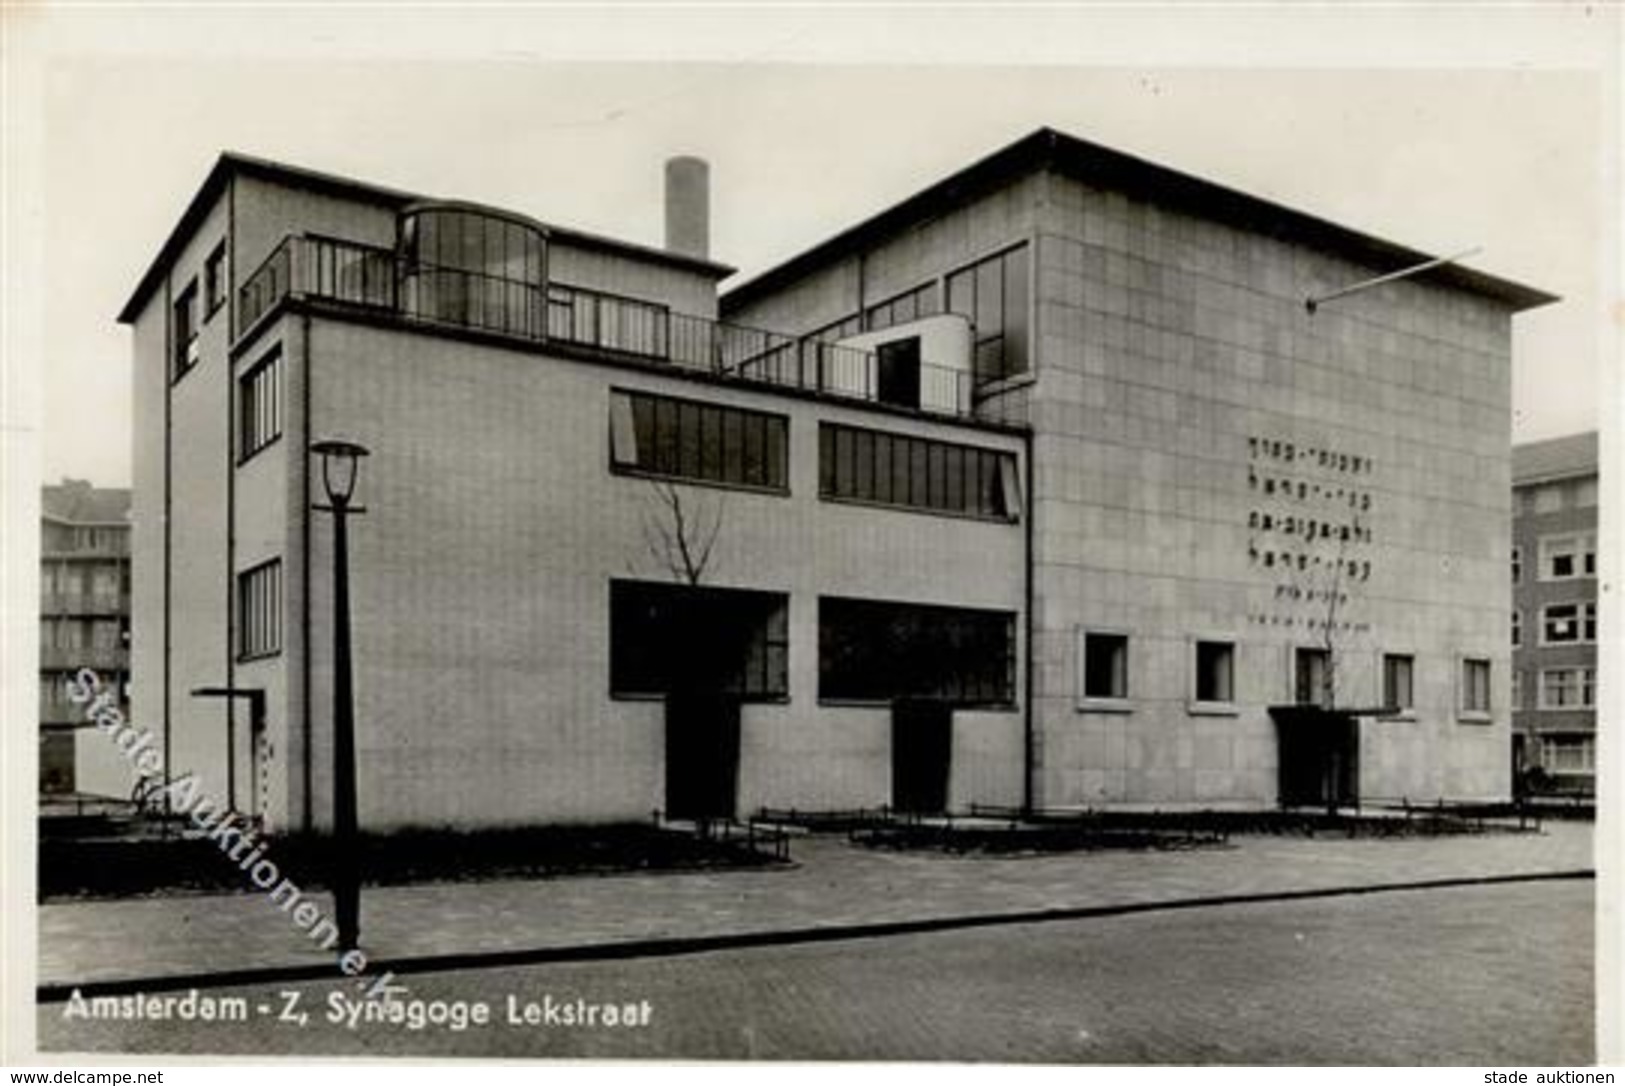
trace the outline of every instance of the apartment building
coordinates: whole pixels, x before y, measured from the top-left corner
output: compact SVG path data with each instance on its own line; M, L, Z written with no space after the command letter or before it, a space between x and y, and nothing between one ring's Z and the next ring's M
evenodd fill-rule
M1522 774L1538 768L1544 788L1594 794L1595 772L1597 642L1598 441L1595 431L1517 446L1513 449L1512 634L1514 679L1512 692L1514 769Z
M95 487L85 480L65 479L61 484L42 487L40 635L40 790L42 794L78 793L127 799L134 779L117 755L87 724L82 709L67 699L68 679L81 668L92 668L102 675L128 706L131 567L130 562L130 490Z
M333 539L308 447L337 436L368 446L350 544L361 822L370 827L745 814L761 806L825 809L888 804L922 813L985 804L1280 803L1375 795L1504 796L1510 749L1507 544L1510 317L1549 295L1452 265L1308 312L1304 297L1417 262L1421 254L1044 129L719 297L731 269L706 253L706 167L693 159L668 163L668 245L656 249L553 225L514 211L399 191L237 155L222 155L125 307L136 354L135 717L157 724L170 772L194 770L274 828L323 828L330 814ZM260 691L264 719L194 690Z

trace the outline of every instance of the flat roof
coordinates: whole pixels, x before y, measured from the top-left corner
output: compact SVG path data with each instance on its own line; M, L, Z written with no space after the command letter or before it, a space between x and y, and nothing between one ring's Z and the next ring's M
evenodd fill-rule
M1046 170L1223 221L1267 235L1345 254L1383 273L1434 259L1431 255L1125 153L1044 127L810 248L724 292L721 302L724 314L779 289L826 264L869 246L874 242L1001 187L1026 174ZM1503 301L1517 311L1559 301L1556 295L1451 263L1417 276Z
M486 206L405 191L230 151L222 152L117 316L122 324L133 321L232 176L240 175L399 209L415 203L459 203L471 207ZM491 207L504 215L516 215L536 223L552 238L582 248L615 253L699 273L719 280L736 272L733 267L713 261L532 219L521 213Z
M1512 452L1512 476L1514 485L1523 485L1546 480L1598 474L1598 432L1591 431L1551 439L1514 445Z
M128 488L97 488L85 480L64 479L61 484L45 484L41 490L41 512L43 518L63 523L128 528L132 491Z

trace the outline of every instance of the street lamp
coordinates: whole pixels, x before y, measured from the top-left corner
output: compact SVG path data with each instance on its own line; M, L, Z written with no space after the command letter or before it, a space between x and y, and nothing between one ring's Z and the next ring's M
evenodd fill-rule
M313 443L310 450L321 458L322 483L329 503L314 508L334 514L334 676L333 680L334 780L333 844L329 871L341 951L356 950L359 938L359 877L357 849L357 804L348 571L347 516L365 509L351 504L362 458L370 454L366 448L353 442L329 439Z

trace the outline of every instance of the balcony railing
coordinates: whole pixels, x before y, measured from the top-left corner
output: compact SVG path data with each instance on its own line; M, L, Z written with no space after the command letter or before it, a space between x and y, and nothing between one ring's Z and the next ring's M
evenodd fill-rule
M248 329L284 297L299 296L395 316L417 323L481 331L538 343L562 344L621 359L661 364L747 383L794 389L937 414L1019 425L1025 420L1007 398L985 401L974 395L971 373L921 362L917 387L887 388L881 378L877 357L873 352L682 314L656 303L558 283L543 284L450 267L409 262L391 250L313 236L287 236L239 290L240 326Z

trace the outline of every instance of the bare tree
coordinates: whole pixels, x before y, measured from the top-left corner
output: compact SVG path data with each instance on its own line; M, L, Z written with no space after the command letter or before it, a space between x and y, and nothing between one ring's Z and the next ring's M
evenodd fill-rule
M1347 686L1343 681L1346 671L1351 678L1353 671L1348 658L1350 635L1358 630L1358 624L1347 621L1346 614L1354 584L1365 575L1356 572L1365 567L1349 556L1351 541L1358 540L1365 529L1357 516L1348 527L1347 534L1340 533L1335 556L1305 556L1306 563L1300 576L1292 577L1291 590L1297 602L1314 605L1310 627L1318 634L1319 647L1323 653L1324 668L1320 677L1320 703L1324 708L1335 709Z
M692 586L701 583L711 563L724 518L721 499L709 503L693 501L674 483L651 480L652 497L640 515L644 542L651 556L673 579Z

